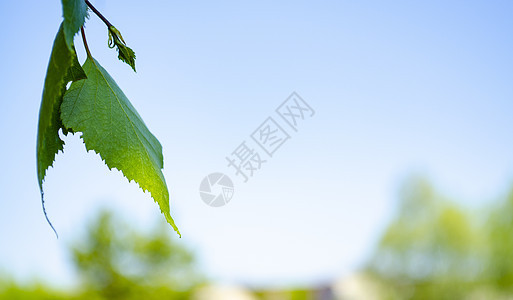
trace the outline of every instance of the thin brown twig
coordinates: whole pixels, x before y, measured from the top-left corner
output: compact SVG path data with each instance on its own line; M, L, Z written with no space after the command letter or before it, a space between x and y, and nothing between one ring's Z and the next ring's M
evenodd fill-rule
M93 58L89 49L86 38L85 33L84 27L82 25L81 29L81 33L83 41L84 46L87 54L88 58Z
M87 0L85 0L86 5L107 25L107 28L108 26L109 30L112 25L95 7Z

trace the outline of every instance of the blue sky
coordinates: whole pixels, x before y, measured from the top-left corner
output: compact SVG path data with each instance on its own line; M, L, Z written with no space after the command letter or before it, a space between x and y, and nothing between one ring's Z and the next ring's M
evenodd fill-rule
M513 145L511 138L513 100L513 3L508 1L282 1L101 1L92 2L122 33L126 41L137 52L137 74L117 60L115 51L107 48L107 31L93 13L85 25L91 52L117 82L164 147L164 171L171 194L171 211L184 237L180 241L196 250L203 270L215 280L256 285L317 283L352 272L365 261L394 212L399 186L409 174L426 174L442 192L474 208L488 204L505 192L513 180ZM0 175L0 268L20 278L43 277L52 283L65 285L74 282L66 248L84 232L86 223L103 206L119 212L137 227L146 229L163 220L151 198L115 171L111 172L94 153L87 153L78 136L66 137L65 153L59 155L45 182L48 214L61 235L57 241L42 214L36 177L35 150L38 114L43 83L52 43L61 19L60 1L1 2L0 6L0 54L2 58L0 114L0 162L4 170ZM226 165L225 158L261 124L295 90L317 111L246 184L239 180ZM235 182L235 196L228 205L214 209L202 203L197 190L203 177L215 171L228 174ZM78 35L75 40L81 62L86 55Z

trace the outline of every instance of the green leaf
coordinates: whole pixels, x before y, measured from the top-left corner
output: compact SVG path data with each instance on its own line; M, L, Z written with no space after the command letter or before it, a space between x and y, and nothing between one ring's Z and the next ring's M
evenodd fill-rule
M39 185L42 191L42 184L47 168L53 164L54 156L58 151L63 149L63 141L59 138L58 129L59 108L65 89L66 83L64 79L72 62L71 56L66 44L63 31L63 25L61 24L53 45L44 85L41 105L39 115L39 122L37 142L37 157Z
M169 194L165 180L161 170L163 166L162 146L145 125L140 116L116 83L97 61L88 57L83 66L87 79L74 82L65 93L61 107L61 117L64 126L76 132L81 132L87 150L93 150L100 155L110 169L115 168L121 171L129 181L134 180L145 191L149 191L152 197L158 204L168 223L180 234L170 214L169 199Z
M73 43L73 38L85 21L87 13L87 6L83 0L62 0L64 19L55 38L45 80L41 105L39 115L39 121L37 143L37 159L38 179L41 192L43 194L42 185L48 167L52 166L55 156L59 150L63 150L63 142L58 135L58 131L61 126L59 111L60 106L67 82L85 78L85 73L82 69L78 61Z
M62 0L63 12L64 21L63 22L64 35L66 40L66 43L70 51L74 51L72 49L73 40L75 35L83 25L87 16L87 6L84 0Z
M68 50L63 31L63 25L61 25L55 39L46 75L39 115L39 121L37 143L37 164L39 185L42 193L42 184L48 167L52 165L55 157L59 150L63 150L63 142L58 135L58 131L61 126L59 111L63 95L65 91L67 82L72 79L75 80L85 78L85 72L80 73L78 70L71 71L74 64L78 64L75 51Z
M63 150L63 146L64 142L59 137L58 130L62 127L59 113L60 107L65 90L67 82L72 79L76 80L85 78L85 73L78 70L71 71L74 65L79 64L74 47L72 46L72 52L68 48L64 37L63 24L61 24L53 45L44 85L41 106L40 105L36 153L37 157L37 167L38 181L40 189L45 216L52 229L54 228L49 221L44 208L43 190L42 185L46 174L46 170L52 165L55 157L59 150Z
M44 204L44 196L42 184L46 174L46 170L52 165L58 151L63 149L64 142L59 137L58 130L63 127L60 118L60 107L67 82L85 78L85 73L79 64L73 42L74 36L83 25L87 14L87 6L83 0L62 0L64 19L55 38L44 84L42 100L39 113L39 118L36 156L37 154L37 171L43 209L44 214L46 219L53 230L57 234L47 216Z

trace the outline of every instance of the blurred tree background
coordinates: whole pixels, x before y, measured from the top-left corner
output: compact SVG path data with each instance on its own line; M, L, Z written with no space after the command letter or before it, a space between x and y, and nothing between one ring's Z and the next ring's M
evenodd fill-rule
M171 241L169 228L163 224L150 234L144 234L134 231L122 221L117 219L109 212L103 212L95 222L93 222L86 238L72 247L73 261L83 282L83 294L89 299L160 299L164 296L175 299L186 299L191 289L199 283L198 276L193 267L193 258L190 252Z
M381 299L513 299L513 191L495 206L473 212L465 210L436 192L430 182L426 178L416 177L408 181L401 192L398 213L383 235L372 258L366 268L366 272L375 280L381 284L378 293Z
M77 290L69 292L57 291L38 283L27 285L20 285L4 276L0 281L0 299L177 299L189 299L193 289L201 284L202 278L196 270L193 256L191 252L173 241L168 226L163 224L149 233L137 232L121 220L108 211L102 211L96 219L92 221L85 236L78 239L70 248L73 263L78 273L81 283Z
M251 299L386 299L513 299L513 189L504 197L480 210L470 210L441 195L425 177L411 177L400 190L397 213L384 232L368 262L362 270L365 280L370 280L373 292L368 290L365 297L348 297L337 295L329 286L317 287L302 287L286 290L246 290ZM204 293L196 293L206 283L195 267L194 257L191 252L175 242L167 225L163 224L148 233L138 232L108 211L103 211L91 223L85 235L80 237L70 248L71 258L80 279L79 287L71 291L60 291L38 283L22 285L0 274L0 299L224 299L217 297L204 297Z

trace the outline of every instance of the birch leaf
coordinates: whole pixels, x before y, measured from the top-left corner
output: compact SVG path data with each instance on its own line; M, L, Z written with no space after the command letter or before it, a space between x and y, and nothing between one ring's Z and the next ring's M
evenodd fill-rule
M88 58L82 67L88 78L73 82L64 96L61 108L61 119L65 128L74 132L81 132L87 150L93 150L100 155L110 169L115 168L121 171L129 181L134 180L145 191L149 191L152 197L158 204L168 223L180 234L170 214L169 199L169 192L162 172L163 162L162 147L160 143L149 130L138 113L116 83L103 67L94 58Z

